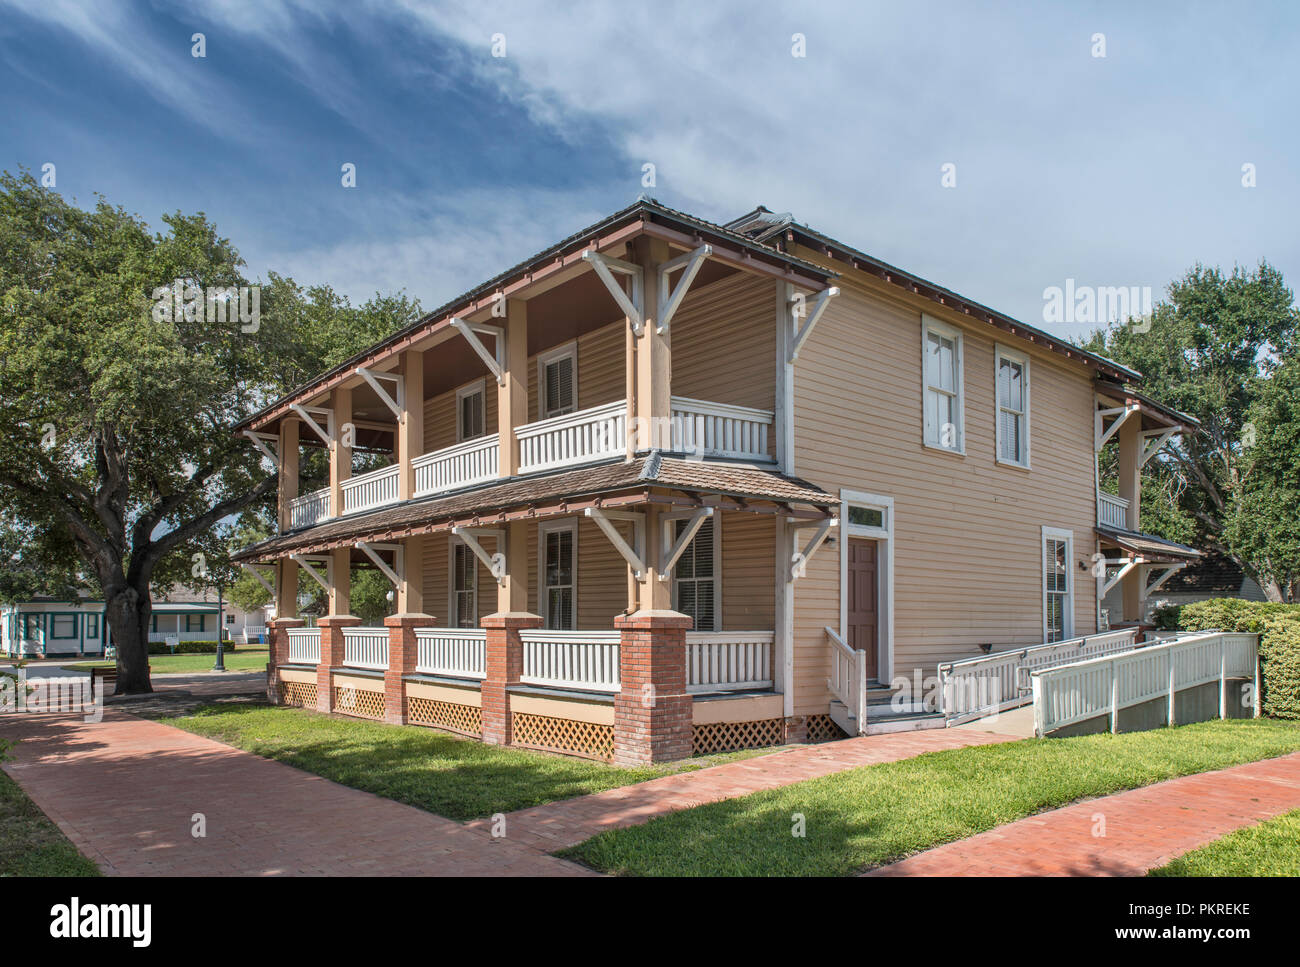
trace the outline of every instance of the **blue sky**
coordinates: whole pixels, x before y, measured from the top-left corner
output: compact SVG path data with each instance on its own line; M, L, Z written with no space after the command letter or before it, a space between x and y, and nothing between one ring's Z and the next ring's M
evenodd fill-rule
M97 191L157 225L166 210L206 211L242 252L254 276L274 268L304 283L329 282L355 299L403 287L430 308L635 198L641 191L705 217L726 221L759 203L1031 323L1042 324L1046 286L1164 286L1194 263L1254 265L1263 257L1300 280L1298 141L1292 100L1300 85L1300 6L1292 4L1133 4L809 3L803 8L755 0L701 4L322 2L219 0L209 3L0 0L0 168L56 166L57 190L88 205ZM1090 326L1060 323L1046 328L1079 340ZM342 164L356 164L357 188L340 185ZM195 31L206 37L206 58L190 55ZM1242 164L1255 165L1257 187L1242 187ZM956 165L956 188L940 184L944 164ZM656 186L642 189L644 163L656 165ZM791 56L795 33L805 35L806 57ZM492 57L493 34L505 35L505 57ZM1097 33L1105 34L1106 57L1092 56Z

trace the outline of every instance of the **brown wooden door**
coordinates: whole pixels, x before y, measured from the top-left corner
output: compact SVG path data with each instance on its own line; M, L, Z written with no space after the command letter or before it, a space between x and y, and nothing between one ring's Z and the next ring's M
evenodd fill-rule
M877 542L865 539L848 539L848 572L847 631L849 648L866 651L866 667L868 680L876 679L878 672L878 607Z

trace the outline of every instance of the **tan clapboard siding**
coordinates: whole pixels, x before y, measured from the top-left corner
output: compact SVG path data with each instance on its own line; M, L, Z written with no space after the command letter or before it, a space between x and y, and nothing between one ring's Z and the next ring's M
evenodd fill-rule
M627 609L627 565L595 523L586 518L578 518L577 545L577 630L612 630L614 616ZM530 525L528 535L529 611L540 615L539 537L541 524ZM620 522L616 526L625 539L632 542L631 525Z
M425 598L425 611L436 616L438 627L451 627L454 623L454 615L450 610L450 545L452 536L444 532L429 534L425 540L423 582ZM477 611L479 620L497 610L497 585L489 570L479 561L477 565ZM496 551L495 542L490 538L485 538L483 544L490 554Z
M626 398L626 380L625 371L626 355L624 330L627 323L622 320L581 335L577 340L577 359L578 409L585 409ZM534 354L528 360L528 409L530 423L540 420L539 380L538 355ZM558 347L550 347L543 356Z
M424 440L425 454L457 444L457 391L462 387L458 387L425 400L424 411ZM484 430L489 435L497 432L497 414L498 394L496 381L490 377L484 380Z
M729 513L723 515L721 528L722 580L722 630L735 631L773 630L775 626L775 520L767 515Z
M957 457L922 447L921 310L847 277L799 358L795 387L795 472L833 493L844 487L895 498L895 676L932 675L938 661L978 654L978 644L1010 645L1038 643L1042 638L1041 527L1045 525L1074 531L1075 633L1095 630L1095 581L1078 566L1095 551L1091 375L1086 369L1007 336L1006 343L1030 356L1030 471L998 465L995 460L994 334L936 306L930 313L964 331L966 457ZM827 664L823 625L839 626L839 547L820 551L795 593L796 712L813 712L824 707Z
M671 323L673 363L672 390L673 395L770 410L775 406L775 282L739 272L707 286L690 290Z

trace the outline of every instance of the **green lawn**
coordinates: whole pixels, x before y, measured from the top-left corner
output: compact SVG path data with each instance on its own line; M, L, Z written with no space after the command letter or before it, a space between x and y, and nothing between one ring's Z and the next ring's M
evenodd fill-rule
M100 876L96 865L80 854L57 827L32 802L13 779L0 770L0 878L14 876Z
M680 763L632 769L564 756L492 746L424 727L391 725L323 715L295 708L255 706L206 706L190 716L166 720L171 724L274 760L281 761L345 785L375 793L455 820L465 820L615 788L668 774L758 755L770 750L756 750L696 758Z
M210 672L215 662L216 653L201 654L151 655L149 661L152 674ZM233 652L227 651L222 658L227 671L263 671L268 661L268 650L264 648L259 650L240 649ZM94 667L114 667L114 661L86 661L62 666L71 670L86 671Z
M1238 830L1174 860L1165 866L1148 872L1148 876L1183 877L1300 876L1300 810L1296 810L1255 825Z
M908 760L865 767L664 816L644 825L606 832L561 854L605 871L638 875L844 875L882 864L926 848L967 837L1032 814L1080 800L1167 779L1300 750L1300 725L1268 720L1228 720L1136 733L1033 740L929 753ZM805 836L794 836L797 817L803 816Z

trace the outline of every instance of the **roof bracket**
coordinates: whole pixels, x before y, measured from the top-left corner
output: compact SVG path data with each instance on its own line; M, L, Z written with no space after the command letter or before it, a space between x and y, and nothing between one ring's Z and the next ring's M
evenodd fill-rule
M1179 427L1173 427L1163 431L1153 431L1143 435L1147 437L1155 437L1154 442L1148 442L1143 452L1139 466L1144 467L1164 446L1172 436L1179 432Z
M704 244L685 254L658 266L658 279L659 293L658 306L659 318L656 322L656 332L661 335L668 332L672 318L679 307L705 259L713 254L712 245ZM681 267L684 272L676 285L669 294L669 275Z
M805 576L807 563L826 540L832 528L837 526L839 522L837 518L829 518L821 521L818 525L812 537L802 551L797 551L792 555L790 577L791 582Z
M357 367L356 371L369 385L380 399L395 416L399 423L404 422L404 412L400 401L403 396L403 381L401 375L388 373L376 373L364 367ZM394 399L379 383L378 379L388 379L394 381L398 398Z
M640 266L599 253L592 249L587 249L582 254L582 259L592 265L593 269L629 320L635 334L640 335L643 328L643 300L642 296L643 274ZM631 298L615 277L613 273L629 276L632 282Z
M472 323L458 317L452 317L450 321L451 326L462 334L489 369L500 386L505 386L504 351L505 347L504 332L502 328L479 323ZM496 352L491 354L478 337L481 334L494 336Z
M1187 567L1187 562L1182 562L1167 566L1161 575L1150 585L1146 588L1145 593L1148 596L1159 588L1176 573Z
M1099 453L1103 448L1130 416L1141 411L1139 404L1130 404L1123 407L1101 410L1097 411L1095 417L1095 448ZM1104 421L1109 415L1118 417L1103 431Z
M1101 595L1103 597L1109 594L1112 589L1119 584L1128 573L1140 564L1144 563L1144 559L1140 557L1132 557L1134 558L1119 559L1124 565L1114 577L1106 581L1103 587Z
M667 532L664 539L665 549L664 562L661 566L658 578L662 583L671 580L673 568L677 562L706 520L714 515L714 509L711 505L698 508L687 521L686 526L671 548L667 547ZM664 522L666 526L671 523L671 519Z
M395 587L399 587L403 581L399 573L404 572L402 549L400 545L373 545L366 542L358 541L355 546L362 551L390 581ZM394 558L397 569L390 568L376 552L381 548L394 550Z
M289 557L299 565L304 570L328 593L331 591L330 581L326 577L322 577L305 557L299 554L290 554ZM327 571L329 567L329 563L327 560Z
M258 569L256 565L241 563L240 566L257 580L267 592L271 594L274 600L275 590Z
M333 446L333 435L321 427L311 415L306 408L294 402L290 407L320 438L325 444ZM327 414L327 424L332 418L332 411L323 409L316 409L317 414Z
M489 570L492 576L499 584L503 582L507 572L505 555L502 551L489 555L479 542L479 537L492 537L496 539L498 547L503 547L505 533L503 529L480 528L453 526L452 531Z
M816 294L811 311L803 325L797 332L793 340L790 351L789 362L794 363L800 350L826 309L830 299L840 295L840 289L835 286L830 286L821 290ZM797 298L790 301L793 312L797 307L802 307L805 303L805 299ZM797 326L798 315L794 315Z
M614 511L589 507L583 512L596 523L611 543L632 569L635 578L639 581L644 580L647 569L640 551L644 547L645 529L645 514L637 512ZM613 524L614 520L631 521L634 525L634 542L636 549L628 545Z
M260 434L250 430L244 430L243 435L252 441L252 442L271 462L278 472L281 468L281 464L278 455L268 447L264 441L269 440L274 440L278 442L278 437L270 434Z

